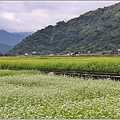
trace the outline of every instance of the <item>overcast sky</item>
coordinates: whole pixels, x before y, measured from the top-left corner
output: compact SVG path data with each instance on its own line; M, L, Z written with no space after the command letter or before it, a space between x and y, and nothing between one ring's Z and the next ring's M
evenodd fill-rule
M0 1L0 29L3 29L10 32L34 32L43 28L44 28L49 25L54 25L58 22L63 20L66 21L67 21L75 17L77 17L86 12L107 6L120 2L120 1Z

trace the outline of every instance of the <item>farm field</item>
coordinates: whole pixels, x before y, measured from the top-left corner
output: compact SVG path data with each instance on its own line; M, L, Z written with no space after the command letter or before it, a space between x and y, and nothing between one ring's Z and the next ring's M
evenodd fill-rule
M59 76L47 74L42 74L41 71L44 70L50 70L71 71L88 72L111 73L120 74L120 56L96 56L90 57L92 56L76 57L54 56L48 57L50 56L27 56L29 57L21 56L15 57L0 57L0 119L58 119L64 119L62 118L69 119L120 119L120 82L109 79L103 79L93 80L92 78L88 78L84 79L82 78L68 77L63 75Z
M84 79L80 78L75 78L64 76L49 75L41 74L40 72L33 70L26 71L26 70L19 71L7 70L0 70L0 118L3 119L38 119L63 119L61 118L70 119L105 119L120 119L120 82L118 81L114 81L109 79L97 80L93 80L89 78Z
M52 70L67 71L71 71L88 72L92 72L109 73L114 73L119 74L120 72L120 56L91 56L77 57L73 57L65 56L67 57L59 56L50 56L52 57L44 56L31 56L33 57L27 56L29 57L0 57L0 69L12 69L21 70L19 69L30 70L32 69L37 70Z

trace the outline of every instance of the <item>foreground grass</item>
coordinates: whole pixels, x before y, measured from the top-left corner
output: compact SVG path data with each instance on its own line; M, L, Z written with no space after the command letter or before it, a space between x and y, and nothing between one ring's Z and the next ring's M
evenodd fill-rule
M61 118L71 119L96 118L108 118L106 119L114 118L119 119L120 117L120 82L116 82L111 80L95 80L87 79L85 80L81 78L72 78L70 77L49 75L37 74L32 75L28 74L20 74L22 75L2 76L0 78L0 118L5 119L11 118L32 119L58 118L63 119Z

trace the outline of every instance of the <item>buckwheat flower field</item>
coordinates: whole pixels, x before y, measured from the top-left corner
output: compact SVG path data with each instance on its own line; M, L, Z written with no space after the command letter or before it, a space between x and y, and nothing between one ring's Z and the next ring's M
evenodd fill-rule
M0 72L0 118L3 119L58 119L93 119L120 119L120 83L119 81L115 81L108 79L102 79L94 80L90 78L82 79L84 78L76 78L64 76L49 75L41 74L40 72L28 71L30 72L23 71L25 72L18 71L14 72L14 71L7 70L7 74L3 74L2 71L6 72L2 69Z

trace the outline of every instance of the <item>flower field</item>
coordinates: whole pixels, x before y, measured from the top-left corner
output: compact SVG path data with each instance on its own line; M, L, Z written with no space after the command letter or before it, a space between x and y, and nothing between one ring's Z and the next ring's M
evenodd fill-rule
M102 79L94 80L91 78L84 78L86 79L81 78L69 77L63 75L59 76L53 75L43 74L39 71L46 70L52 70L69 71L90 72L109 73L113 73L120 74L120 56L101 56L87 57L89 56L81 57L72 57L54 56L50 57L46 56L35 56L29 57L22 56L18 57L0 57L0 119L120 119L120 82L109 79Z
M54 57L41 56L43 57L38 56L35 56L31 57L0 57L0 68L3 69L14 69L21 70L19 69L32 70L30 69L39 70L50 70L71 71L88 72L92 72L109 73L115 73L119 74L120 72L120 56L110 56L104 57L106 56L101 56L87 57L89 56L81 57L66 57L60 56L56 57L52 56Z
M53 119L64 119L62 118L69 119L120 119L120 82L118 81L106 80L108 79L102 80L97 80L77 78L68 77L64 76L48 75L41 74L40 72L34 71L22 71L0 70L0 118L3 119ZM6 73L8 74L3 74L2 72Z

